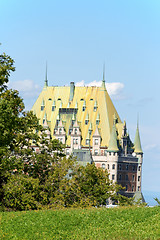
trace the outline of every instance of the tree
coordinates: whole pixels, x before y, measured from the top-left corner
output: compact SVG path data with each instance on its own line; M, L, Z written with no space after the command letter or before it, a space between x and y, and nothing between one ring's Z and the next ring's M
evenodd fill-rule
M14 62L14 60L9 56L4 53L0 55L0 92L2 92L5 88L6 90L6 83L8 83L11 72L15 71Z

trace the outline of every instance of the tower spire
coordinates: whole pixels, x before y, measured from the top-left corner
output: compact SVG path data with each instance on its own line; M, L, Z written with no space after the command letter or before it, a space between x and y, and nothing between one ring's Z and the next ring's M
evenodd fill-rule
M143 153L141 145L140 137L139 130L139 120L137 116L137 126L135 138L134 145L134 152L137 153Z
M47 61L46 63L46 73L45 80L44 87L48 87L48 83L47 74Z
M118 152L119 150L117 142L117 136L115 123L114 123L112 128L112 132L111 133L108 147L107 151L110 152Z
M103 74L102 87L105 88L105 62L103 65Z

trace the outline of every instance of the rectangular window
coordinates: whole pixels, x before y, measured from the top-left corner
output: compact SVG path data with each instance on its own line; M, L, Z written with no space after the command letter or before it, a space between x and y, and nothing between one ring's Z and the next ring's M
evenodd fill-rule
M134 185L132 185L132 193L134 190Z
M77 128L75 128L75 135L77 135Z
M41 106L41 111L45 110L44 109L44 106Z
M96 112L97 111L97 107L95 105L94 107L94 112Z
M98 139L95 139L95 145L98 145Z
M76 144L78 144L78 139L76 137Z
M59 135L63 134L62 133L62 128L60 128L59 131Z
M135 165L132 166L132 171L135 171Z
M128 185L126 185L126 192L128 189Z
M122 170L121 164L118 165L119 170Z
M108 171L109 169L109 163L108 165Z
M112 167L112 169L115 169L115 164L113 164Z
M115 179L115 175L113 173L112 175L112 180L114 180Z
M135 179L135 175L132 175L132 181L136 180Z
M86 139L86 145L89 145L89 139Z
M105 169L105 164L103 162L102 167L102 169Z
M125 177L126 181L128 181L128 173Z
M85 125L87 125L89 121L90 120L85 120Z
M52 106L52 111L55 111L55 106Z
M140 186L138 186L138 191L140 191Z
M104 150L104 155L107 156L107 150Z
M66 149L66 155L69 155L69 149Z
M127 163L126 168L127 172L128 171L128 167L129 168Z
M121 173L120 175L119 173L119 181L121 181L122 177Z
M140 176L138 176L138 181L140 181Z
M139 172L141 170L141 166L139 166L138 169Z
M94 153L96 155L98 155L98 150L95 150Z
M99 122L101 121L97 120L96 121L96 125L99 125Z

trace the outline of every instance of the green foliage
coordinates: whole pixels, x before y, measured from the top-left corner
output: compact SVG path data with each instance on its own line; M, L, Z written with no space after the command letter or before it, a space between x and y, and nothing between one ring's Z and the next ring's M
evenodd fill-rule
M14 60L9 56L4 53L0 55L0 91L3 91L6 87L6 85L4 84L8 83L9 79L10 73L11 72L15 71L15 67L13 66L14 62Z
M158 204L159 207L160 205L160 200L158 198L154 198L154 199Z
M75 239L81 240L84 239L100 240L109 239L131 240L136 239L160 239L160 214L159 207L148 208L134 207L119 207L112 209L99 208L81 209L73 209L37 211L8 212L0 213L1 224L0 227L0 239L7 239L5 240L14 239L21 240L26 239L30 240L35 239Z
M17 175L12 175L8 181L7 184L4 185L3 190L4 188L4 193L3 202L6 207L16 210L24 210L37 209L39 208L39 204L37 200L37 197L39 193L39 180L23 175L19 175L15 174Z
M53 208L75 207L102 206L106 204L106 199L110 198L124 205L128 204L131 205L131 200L116 194L120 190L120 186L114 184L109 180L107 171L98 168L93 164L88 164L86 167L78 166L76 161L73 157L66 158L64 151L65 146L58 141L49 139L46 133L46 129L39 125L39 121L33 112L25 112L23 100L19 95L18 91L7 89L6 84L9 79L10 73L15 70L13 65L14 61L5 53L0 56L0 134L1 138L0 145L0 199L4 207L8 210L12 209L17 210L21 210L45 208ZM38 148L38 152L34 152L33 145Z

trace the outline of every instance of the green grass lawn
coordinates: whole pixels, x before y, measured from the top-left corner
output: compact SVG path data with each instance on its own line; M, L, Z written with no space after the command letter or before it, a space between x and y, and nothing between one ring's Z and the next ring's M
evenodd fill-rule
M15 212L0 212L0 219L1 223L0 228L0 239L24 239L28 240L41 239L96 239L96 240L107 239L160 239L160 207L149 208L133 207L119 207L121 208L107 209L103 208L99 209L76 209L54 210L37 211Z

